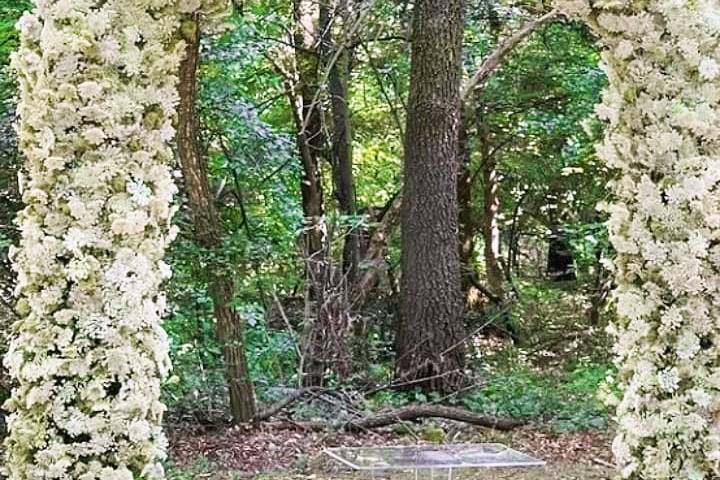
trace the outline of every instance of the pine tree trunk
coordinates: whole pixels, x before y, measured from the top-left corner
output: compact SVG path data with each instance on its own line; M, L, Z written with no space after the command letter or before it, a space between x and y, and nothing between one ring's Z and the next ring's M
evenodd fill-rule
M185 188L188 194L195 236L198 243L209 252L207 269L209 292L214 304L214 314L217 322L216 335L223 351L225 374L229 391L231 414L236 423L251 421L255 414L254 390L249 374L244 345L243 321L232 306L234 283L231 271L227 272L221 260L222 230L218 213L209 183L206 161L198 145L197 104L197 74L200 56L200 32L197 18L187 22L183 30L187 44L187 55L181 66L179 91L180 97L178 139L178 150Z
M405 150L404 195L402 207L402 270L400 300L400 317L396 339L396 374L399 379L426 390L452 390L462 384L465 359L463 313L459 251L457 244L458 223L457 174L458 130L460 115L461 51L464 11L464 2L460 0L418 0L415 5L412 45L412 70Z

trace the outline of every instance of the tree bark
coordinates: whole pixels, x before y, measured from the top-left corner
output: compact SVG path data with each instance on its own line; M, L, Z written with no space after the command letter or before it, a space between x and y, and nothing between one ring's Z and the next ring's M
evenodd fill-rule
M322 126L322 107L319 90L320 82L319 76L322 41L318 26L319 18L318 4L310 0L293 0L293 13L295 23L293 37L295 61L295 83L291 85L291 101L294 105L293 113L297 131L297 143L302 165L303 177L301 183L302 204L305 224L302 240L303 254L306 264L306 295L308 304L323 305L322 295L327 281L327 247L324 192L320 170L320 161L325 150L325 138ZM315 308L315 312L307 311L302 336L302 383L307 386L322 385L325 368L325 328L320 308Z
M321 23L324 36L325 63L328 68L328 93L330 98L332 125L330 156L333 172L334 188L340 214L347 217L355 217L357 213L352 153L352 133L349 103L349 77L351 69L350 52L345 44L339 44L335 41L333 25L341 24L339 29L341 33L341 41L346 43L348 12L348 0L337 0L334 10L326 3L320 6L327 12L321 15ZM343 270L350 282L355 278L360 259L360 230L351 226L346 229L343 250Z
M200 58L200 31L198 17L187 20L183 32L187 43L186 56L180 67L178 150L185 188L189 198L195 238L199 245L209 252L207 270L209 292L214 304L214 313L217 323L216 334L223 351L225 374L229 391L231 413L234 421L238 423L250 421L255 415L254 389L249 374L244 345L244 326L241 318L232 306L235 286L231 272L226 272L223 263L219 258L222 254L222 227L209 183L206 161L198 144L197 101L197 74Z
M457 172L458 127L460 118L461 52L464 15L464 0L418 0L415 4L412 50L411 84L405 146L404 188L401 216L402 234L402 270L400 300L400 316L396 338L396 377L403 380L418 380L417 386L425 390L453 390L462 384L465 361L464 332L462 313L460 260L457 244L458 227Z

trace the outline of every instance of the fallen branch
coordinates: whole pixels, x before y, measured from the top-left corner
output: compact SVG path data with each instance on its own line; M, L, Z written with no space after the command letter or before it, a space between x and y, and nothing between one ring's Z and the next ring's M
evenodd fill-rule
M350 421L341 426L344 430L368 430L392 425L399 422L410 421L426 418L440 418L462 422L474 425L503 431L507 431L525 425L524 421L500 418L477 414L467 410L451 407L432 405L425 406L412 406L374 415L360 419Z
M435 405L421 405L417 406L410 406L399 409L366 416L347 421L299 421L285 420L281 422L269 422L270 425L294 428L305 430L366 431L411 421L429 418L438 418L456 421L502 431L508 431L524 425L526 421L483 415L459 408ZM307 394L313 394L324 389L316 388L305 388L294 392L256 415L255 422L262 422L267 421L285 408L298 401Z

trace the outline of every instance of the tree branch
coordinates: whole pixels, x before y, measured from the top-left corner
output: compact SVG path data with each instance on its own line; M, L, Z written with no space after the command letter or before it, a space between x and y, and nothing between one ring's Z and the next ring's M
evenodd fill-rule
M483 83L502 63L508 55L516 47L539 28L561 16L560 11L554 10L542 16L528 22L512 35L503 41L491 54L484 58L474 75L471 77L463 88L462 95L463 101L467 101L476 87Z

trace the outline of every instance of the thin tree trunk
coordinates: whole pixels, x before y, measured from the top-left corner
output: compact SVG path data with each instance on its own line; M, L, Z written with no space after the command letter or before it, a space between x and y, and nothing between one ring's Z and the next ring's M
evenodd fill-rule
M217 323L216 335L223 351L225 373L229 391L231 413L235 422L248 422L255 416L254 390L249 374L244 345L244 326L241 318L232 306L235 285L231 272L227 272L218 257L222 255L222 228L212 193L210 189L206 161L198 145L197 102L197 74L200 56L200 34L198 18L194 17L192 28L183 28L187 44L186 57L181 65L179 91L180 97L178 139L178 150L185 186L189 199L195 237L198 243L210 253L207 268L209 292L214 304L214 313Z
M311 274L321 271L324 263L326 234L324 199L324 195L320 171L320 159L325 146L325 141L322 129L321 106L319 99L319 55L317 51L317 29L315 24L317 17L317 10L314 2L306 0L294 0L295 31L294 36L297 83L291 87L293 91L291 100L296 105L293 112L297 130L297 142L302 164L303 176L301 184L302 203L306 224L304 239L305 255L311 265Z
M608 278L606 270L603 264L603 249L597 245L596 250L596 258L593 287L591 295L591 305L589 311L589 315L590 325L595 326L600 324L602 309L606 302L610 291L611 283Z
M477 69L462 88L462 111L459 137L458 158L460 173L458 180L459 220L459 241L462 275L462 286L467 307L472 308L479 300L479 280L477 271L473 264L475 253L475 241L481 224L476 219L474 207L474 196L475 178L470 169L471 156L469 147L470 141L469 133L471 110L480 108L472 104L480 95L487 80L502 65L506 58L536 30L559 17L559 12L554 10L544 15L529 21L499 44L492 52L483 59ZM495 294L492 284L489 289L494 292L484 292L485 296L490 293L490 299L494 301L501 300L503 295L502 288ZM481 147L484 151L484 161L495 153L488 153L489 147L487 138L483 138ZM496 277L499 261L491 261L492 274ZM490 254L497 260L497 255ZM489 252L485 252L486 259Z
M322 107L319 89L319 73L321 61L320 48L322 44L318 30L319 13L318 4L311 0L294 0L293 7L295 25L293 37L296 71L295 83L292 87L291 100L295 103L294 115L297 132L297 140L302 166L303 176L301 184L302 206L305 219L305 228L303 236L303 253L306 263L306 297L308 304L317 307L307 309L302 336L302 385L313 386L322 384L326 363L326 328L322 315L323 293L328 280L327 247L324 194L319 164L326 146L322 125Z
M509 237L508 264L506 274L509 281L512 277L514 270L519 269L518 260L519 241L518 226L519 218L523 204L529 192L525 191L517 201L513 211Z
M468 129L468 120L466 115L462 115L459 130L459 137L458 160L460 172L457 183L459 211L459 243L462 278L462 289L465 301L465 306L469 309L473 309L480 303L481 295L476 286L479 282L478 274L474 261L476 251L475 242L479 227L476 217L474 193L474 179L470 167L470 141Z
M339 366L347 366L345 374L367 372L369 350L366 323L361 319L350 321L352 296L355 282L359 275L358 269L360 262L362 233L355 220L357 213L352 153L352 133L349 102L349 77L351 70L351 52L346 46L349 40L349 0L327 0L320 4L320 28L323 33L323 64L328 74L327 87L331 110L331 133L330 158L332 167L334 192L340 214L351 221L343 230L342 275L334 281L338 288L346 290L343 295L336 295L336 303L342 300L345 304L338 304L334 310L335 314L344 316L340 324L352 325L351 332L340 332L343 338L347 338L347 345L338 345L349 357L347 361L334 362ZM340 42L336 41L335 33L339 33Z
M400 316L396 338L396 375L401 381L418 380L415 385L425 390L453 390L462 384L465 361L463 313L459 251L457 245L458 223L457 172L458 127L460 118L461 52L464 12L464 0L418 0L415 4L412 49L411 85L405 148L404 188L401 218L402 232L402 270L400 300Z
M483 225L484 255L485 265L488 287L497 297L504 298L504 277L500 262L500 231L498 223L498 216L500 209L500 198L499 194L500 184L495 156L490 154L488 147L489 143L489 133L486 125L481 118L479 127L481 139L483 190Z
M337 30L341 31L341 41L346 42L348 13L348 0L336 0L334 9L326 2L321 5L321 27L324 39L323 57L325 66L328 70L328 93L330 97L332 126L330 158L333 170L334 188L340 214L353 218L357 213L352 153L352 133L349 104L349 77L351 69L350 52L345 45L336 43L333 32ZM360 257L360 230L351 226L345 230L343 253L343 271L351 282L356 275Z

